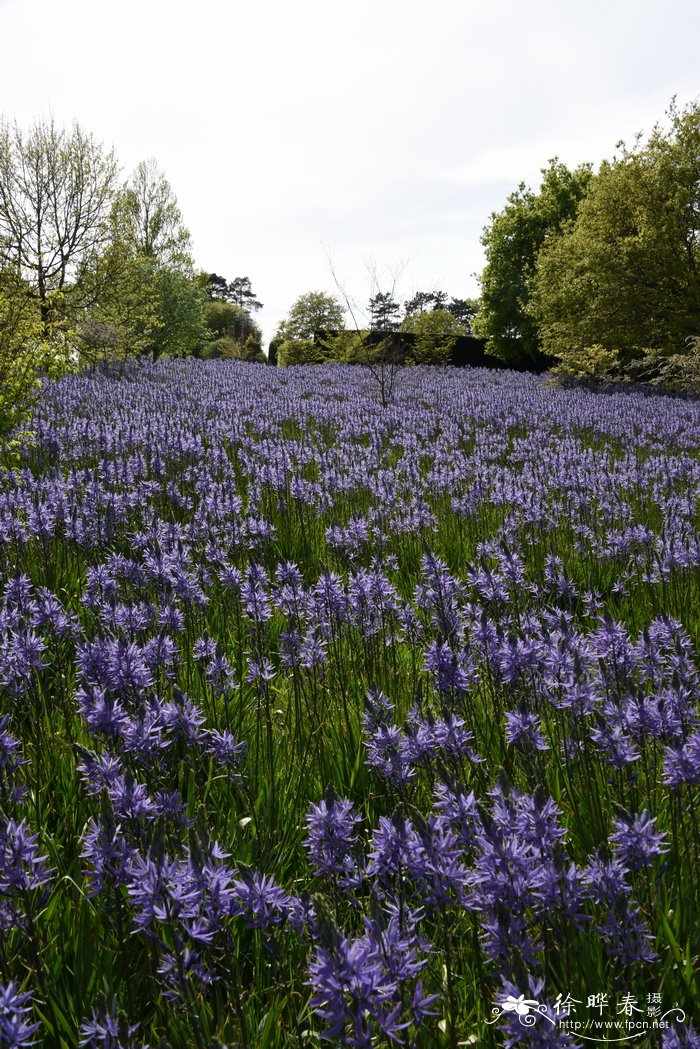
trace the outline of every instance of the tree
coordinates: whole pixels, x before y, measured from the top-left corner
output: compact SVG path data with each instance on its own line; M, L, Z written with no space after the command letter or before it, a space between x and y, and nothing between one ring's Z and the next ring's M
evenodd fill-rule
M267 362L271 365L278 365L278 354L281 347L285 340L281 334L277 333L270 341L268 345L267 358Z
M263 305L256 297L252 289L251 280L247 277L237 277L229 282L223 277L215 273L200 273L198 278L208 300L219 300L235 304L248 312L260 310Z
M327 359L323 349L311 338L287 338L282 341L277 350L277 363L282 366L317 364L325 363Z
M341 303L334 297L320 291L313 291L300 296L292 305L287 319L281 322L277 333L285 339L297 340L304 339L313 339L318 332L336 332L345 328L344 309Z
M362 327L358 321L358 308L339 279L329 254L328 260L332 277L352 322L352 330L339 334L334 352L335 359L343 359L350 363L359 364L366 367L377 389L382 407L387 408L393 399L405 359L401 340L394 328ZM397 284L403 264L388 270L391 281L389 291L382 292L376 266L371 260L367 265L371 285L370 310L370 322L395 325L399 310L395 297Z
M167 319L162 316L162 305L157 279L158 263L152 258L139 254L133 239L133 229L124 222L123 196L116 200L110 214L108 243L81 273L84 307L77 315L78 348L82 363L93 365L99 362L119 360L152 352L157 333L166 325Z
M445 308L448 297L446 293L442 291L437 290L430 292L417 292L411 299L404 302L404 316L407 318L430 309L430 310Z
M153 266L153 273L158 303L158 317L160 324L152 332L149 349L154 360L164 355L171 356L198 355L207 342L209 337L205 324L205 314L206 300L197 282L179 269L171 266Z
M700 336L690 336L682 353L656 354L648 352L635 369L640 378L647 378L654 384L700 396Z
M119 205L121 209L120 221L123 235L131 247L134 254L153 260L159 264L188 271L192 265L190 233L183 224L182 215L171 187L153 157L140 162L124 190Z
M165 327L168 319L163 317L156 268L151 261L126 250L123 244L116 240L94 266L92 277L99 292L94 295L94 304L83 312L77 327L79 352L83 362L93 365L99 362L121 360L153 351L158 332Z
M464 326L467 334L472 334L473 322L477 314L479 307L479 301L475 299L462 299L453 297L447 304L445 308Z
M226 278L214 273L200 273L198 277L207 299L211 301L218 300L227 301L228 297L228 285Z
M227 286L227 300L239 306L247 311L256 311L262 308L263 303L258 300L253 292L251 282L248 277L236 277Z
M530 317L540 331L544 350L560 359L565 369L592 371L627 370L635 357L685 353L688 339L700 335L700 104L696 103L681 111L671 105L669 130L656 126L645 145L639 137L631 149L621 144L619 157L603 163L578 211L577 219L560 238L544 245L537 259L537 270L531 284Z
M473 299L461 299L453 297L450 299L446 293L440 290L428 292L417 292L411 299L404 302L404 323L401 327L405 330L411 330L410 327L404 329L405 321L417 315L429 311L446 310L463 326L464 331L459 334L471 334L472 328L472 322L478 310L478 301Z
M393 296L393 292L386 292L378 291L369 299L370 329L377 331L398 331L399 323L400 308Z
M215 298L207 303L205 311L205 323L213 339L208 349L207 356L219 355L244 360L259 360L262 355L262 332L252 317L243 307Z
M451 352L458 337L467 334L466 328L446 309L437 308L429 312L426 311L409 315L402 324L401 331L414 334L414 346L407 356L407 363L426 364L445 364L449 362Z
M545 243L560 235L567 222L573 220L585 195L591 179L591 165L585 164L571 171L555 158L542 171L542 182L538 192L534 192L523 183L508 198L508 202L502 211L492 213L490 224L484 230L481 240L486 252L486 264L481 276L481 300L473 326L475 335L486 339L489 352L506 360L525 358L537 360L541 353L538 328L527 309L530 292L530 281L538 253Z
M68 368L70 355L70 342L58 332L48 331L48 338L39 303L30 285L21 278L18 272L8 269L0 271L0 442L5 443L12 432L20 429L25 422L41 383L40 376L54 376Z
M75 124L70 132L57 128L53 121L37 123L26 135L16 123L11 127L4 118L0 123L0 266L16 271L38 301L45 335L50 327L50 301L59 293L79 299L80 284L74 283L82 267L103 247L108 235L108 217L117 186L117 166L113 152L108 152Z

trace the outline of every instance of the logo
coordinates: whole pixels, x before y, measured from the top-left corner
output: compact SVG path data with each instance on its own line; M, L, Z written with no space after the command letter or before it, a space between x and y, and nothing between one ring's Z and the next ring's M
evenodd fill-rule
M597 992L587 995L585 1006L583 1000L574 998L570 993L558 994L552 1005L521 995L510 994L494 1002L491 1019L485 1022L490 1025L503 1018L516 1018L523 1027L531 1027L543 1020L584 1041L603 1043L625 1043L652 1034L662 1034L674 1025L686 1023L686 1013L676 1004L664 1010L661 993L655 992L639 997L628 992L616 995L609 993Z

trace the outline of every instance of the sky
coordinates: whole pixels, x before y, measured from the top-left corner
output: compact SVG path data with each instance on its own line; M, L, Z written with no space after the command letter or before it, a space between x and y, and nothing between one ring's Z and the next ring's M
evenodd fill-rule
M126 179L140 160L153 157L171 184L192 237L196 267L228 278L247 275L264 307L257 316L267 342L298 296L314 289L338 295L331 270L350 299L365 307L377 279L383 291L395 281L398 301L438 288L457 298L477 296L484 261L481 230L522 180L536 188L541 168L555 155L570 166L611 157L621 138L629 142L661 121L673 95L682 106L700 97L700 6L696 0L489 0L295 0L212 0L197 4L168 0L122 0L116 5L87 0L0 0L0 113L26 128L47 116L68 127L76 121L116 154Z

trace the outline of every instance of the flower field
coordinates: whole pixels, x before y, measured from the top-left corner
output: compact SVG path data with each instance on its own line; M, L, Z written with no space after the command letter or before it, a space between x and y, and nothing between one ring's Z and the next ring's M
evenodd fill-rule
M0 470L0 1046L184 1047L568 1046L619 1040L623 1022L631 1045L697 1049L700 876L700 402L551 388L543 377L473 370L407 368L384 409L368 371L340 366L283 369L191 360L70 376L44 390L20 464Z

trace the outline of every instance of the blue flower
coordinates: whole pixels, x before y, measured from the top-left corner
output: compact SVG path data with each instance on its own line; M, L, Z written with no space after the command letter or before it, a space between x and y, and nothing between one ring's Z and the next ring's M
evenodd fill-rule
M36 1041L33 1036L39 1030L39 1024L30 1022L31 1008L28 1004L32 996L31 992L20 993L18 985L13 981L4 986L0 984L0 1045L5 1049L20 1049L35 1045Z

